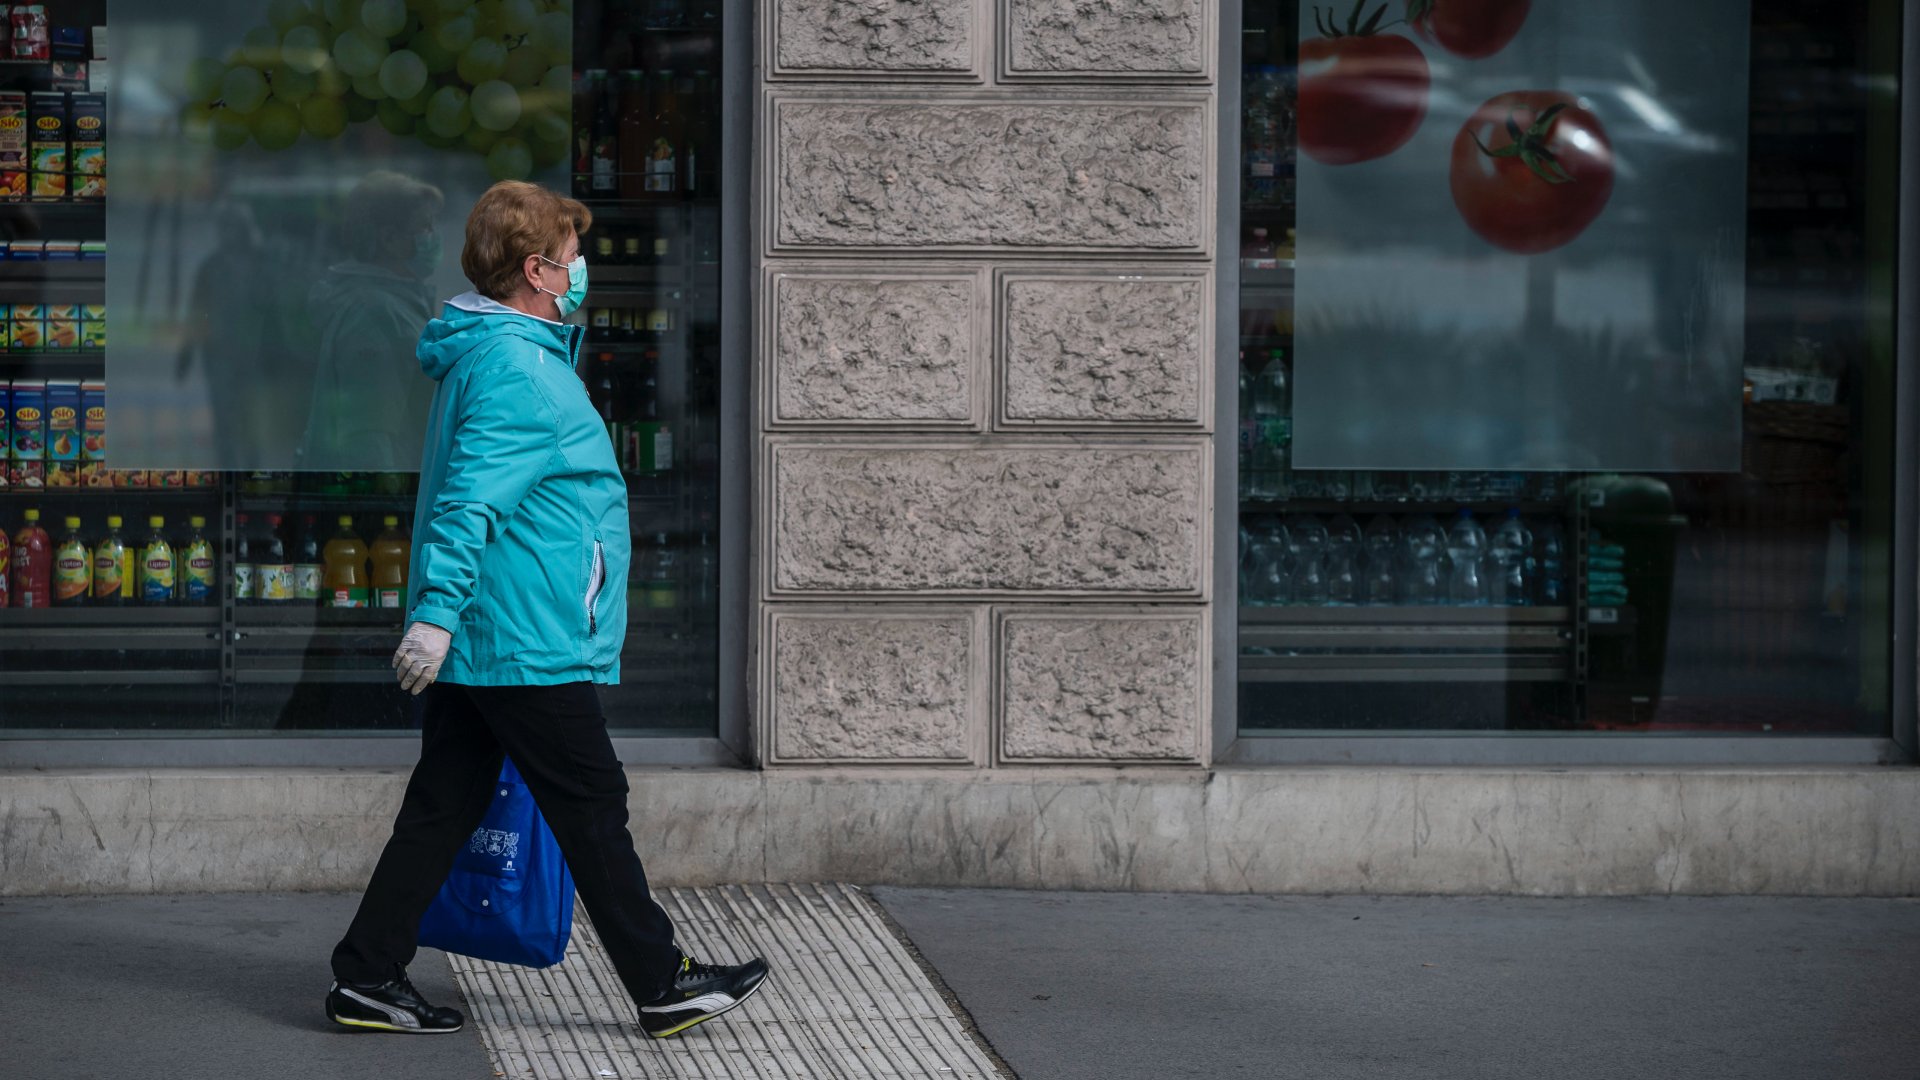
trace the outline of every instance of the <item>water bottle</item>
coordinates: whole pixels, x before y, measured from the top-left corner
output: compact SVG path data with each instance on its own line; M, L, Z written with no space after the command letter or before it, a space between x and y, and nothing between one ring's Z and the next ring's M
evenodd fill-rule
M1449 559L1448 588L1447 593L1449 602L1457 606L1485 605L1489 600L1483 565L1487 547L1486 533L1474 518L1471 511L1462 509L1447 533L1447 552Z
M1273 357L1256 378L1252 390L1252 411L1255 421L1255 441L1252 451L1253 497L1260 499L1282 498L1282 484L1287 466L1287 450L1290 439L1287 411L1288 385L1285 360L1277 349Z
M1269 518L1263 534L1256 539L1255 548L1257 553L1251 561L1249 586L1252 604L1270 606L1287 604L1290 600L1290 537L1287 529L1278 517Z
M1251 585L1252 579L1251 569L1257 552L1256 538L1243 517L1238 529L1237 570L1238 592L1242 606L1255 604Z
M1403 552L1400 594L1403 603L1410 605L1432 605L1441 603L1446 592L1442 572L1444 534L1438 523L1432 516L1423 514L1410 518L1403 532Z
M1363 539L1365 566L1364 596L1366 604L1378 606L1393 605L1397 598L1397 566L1399 561L1400 539L1399 532L1390 518L1383 515L1374 517L1367 527Z
M1341 514L1332 519L1327 526L1328 539L1326 565L1328 603L1334 606L1353 606L1363 601L1360 563L1361 532L1356 522L1349 515Z
M1238 493L1240 498L1245 499L1251 495L1254 489L1254 451L1257 423L1253 410L1253 380L1245 365L1245 354L1242 350L1238 381Z
M1287 526L1292 542L1292 603L1304 606L1324 606L1329 603L1328 560L1329 535L1327 527L1315 515L1302 515L1292 519Z
M1249 203L1272 203L1277 190L1276 180L1283 134L1279 109L1280 85L1278 68L1264 65L1249 69L1244 153L1248 180L1247 196Z
M1509 509L1491 538L1488 556L1488 592L1491 603L1503 606L1528 606L1533 600L1528 586L1535 575L1532 554L1532 537L1517 509Z
M1567 543L1563 527L1558 520L1549 520L1542 525L1535 536L1536 565L1535 580L1535 597L1540 606L1566 606L1570 601L1570 592L1566 576Z

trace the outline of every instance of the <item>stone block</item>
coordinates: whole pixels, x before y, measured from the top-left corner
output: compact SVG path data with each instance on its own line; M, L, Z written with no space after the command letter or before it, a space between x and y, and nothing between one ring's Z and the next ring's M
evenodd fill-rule
M771 60L769 79L846 79L907 78L984 81L990 12L987 0L775 0L770 4L765 53Z
M1078 80L1105 78L1210 81L1214 71L1216 5L1208 0L1002 0L1000 23L1002 30L999 71L1002 79L1072 78Z
M980 764L985 759L987 678L985 609L876 607L832 608L766 607L762 638L761 739L768 764L842 762Z
M771 194L769 248L776 253L926 252L935 251L1060 254L1125 250L1135 254L1205 257L1211 248L1214 176L1212 100L1204 91L1167 91L1128 101L947 95L938 98L877 95L861 100L823 100L778 93L770 95L764 189Z
M1203 763L1210 724L1207 608L1189 608L1112 610L1007 608L997 609L995 642L998 758L1007 763L1053 762L1098 763L1131 762Z
M770 438L760 506L769 597L927 595L1040 595L1202 599L1208 583L1211 448L1203 438L1109 442L1004 438L823 442Z
M763 395L766 427L853 427L900 426L978 429L984 426L988 306L983 272L895 272L854 274L780 268L768 270L765 287L767 340Z
M1007 427L1114 427L1138 425L1206 430L1211 427L1213 317L1211 279L1205 271L1139 274L1115 272L1004 273L999 282L1000 366L998 424Z

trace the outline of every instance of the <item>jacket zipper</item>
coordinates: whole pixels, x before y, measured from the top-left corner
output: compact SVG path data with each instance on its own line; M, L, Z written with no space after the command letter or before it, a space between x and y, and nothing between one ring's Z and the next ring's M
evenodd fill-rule
M596 539L593 543L592 559L588 586L584 601L585 607L589 620L589 637L597 635L597 617L596 613L597 599L604 585L603 545L601 541Z

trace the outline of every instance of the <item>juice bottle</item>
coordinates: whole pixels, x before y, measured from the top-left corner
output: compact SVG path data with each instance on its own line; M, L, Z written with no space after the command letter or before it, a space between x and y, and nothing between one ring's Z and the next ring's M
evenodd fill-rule
M369 606L368 550L353 530L351 516L342 515L338 520L339 532L326 544L323 554L325 568L323 586L325 606L345 608L365 608Z
M238 605L252 605L258 602L258 574L254 559L252 531L250 515L238 513L235 517L235 556L232 568L232 575L234 602Z
M371 548L374 606L389 609L404 609L406 605L410 550L408 538L398 530L399 520L396 515L386 515L383 520L384 530L375 541Z
M53 549L48 533L39 525L40 510L30 509L24 513L25 524L15 535L12 554L12 606L20 608L43 608L49 606L51 598Z
M269 515L268 529L259 536L254 553L256 564L256 587L261 604L286 604L294 599L294 567L283 538L284 518L280 515Z
M0 610L8 606L10 597L11 567L11 542L4 529L0 527Z
M88 547L79 532L81 521L78 517L66 517L64 521L66 532L55 551L53 574L53 603L57 606L84 606L89 601L92 584L92 561Z
M316 605L321 595L324 572L316 516L304 515L294 570L294 601L310 605Z
M211 543L204 534L206 519L199 515L189 518L193 532L181 556L184 602L189 605L204 606L214 602L217 596L216 561Z
M149 518L151 533L141 550L139 561L139 577L137 593L143 603L154 606L167 605L173 601L177 574L177 559L174 551L164 534L165 522L162 516L155 515Z
M95 605L110 606L123 606L128 602L132 579L128 573L128 550L121 535L123 520L119 515L107 517L108 533L95 548L93 555L93 596Z

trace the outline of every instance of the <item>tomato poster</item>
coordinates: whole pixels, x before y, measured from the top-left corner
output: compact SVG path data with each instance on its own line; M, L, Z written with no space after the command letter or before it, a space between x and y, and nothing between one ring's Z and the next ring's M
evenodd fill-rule
M1748 5L1742 0L1336 0L1333 7L1302 4L1296 110L1298 188L1294 336L1294 464L1305 469L1726 471L1739 468L1745 259Z

